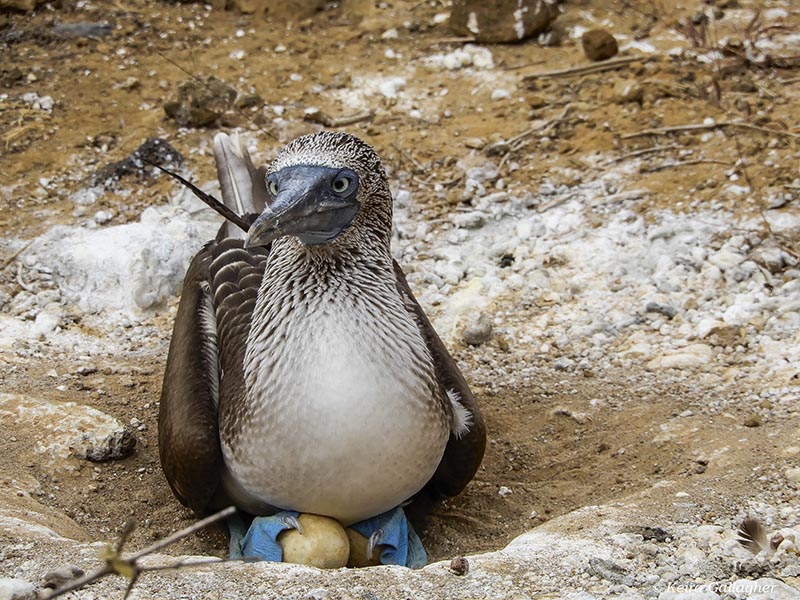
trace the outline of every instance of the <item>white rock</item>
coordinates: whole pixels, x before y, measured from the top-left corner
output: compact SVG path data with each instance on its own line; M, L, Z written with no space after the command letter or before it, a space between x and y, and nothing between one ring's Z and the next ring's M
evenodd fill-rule
M454 224L458 227L466 229L477 229L483 226L486 222L486 214L480 211L473 211L465 213L457 213L453 215L452 220Z
M385 97L391 99L397 98L399 93L406 85L406 79L402 77L397 76L395 77L389 77L382 80L378 86L378 92Z
M745 598L748 600L800 600L800 591L779 580L770 578L762 578L754 580L740 579L732 582L720 588L731 594L735 598Z
M666 590L658 595L658 600L717 600L722 597L710 590L706 589L695 589L697 590L677 591ZM673 586L679 588L682 586Z
M695 327L696 336L701 339L705 338L714 330L725 326L725 323L719 320L710 318L702 318L697 324L696 329Z
M38 596L34 585L24 580L4 577L0 577L0 600L35 600Z
M37 255L41 263L52 270L53 277L64 298L76 304L82 310L90 313L111 309L135 316L162 304L179 290L189 261L203 243L215 235L218 222L203 219L171 206L145 209L139 222L91 230L73 227L57 226L35 240L28 251Z
M700 525L692 531L693 536L699 540L707 542L715 540L721 540L723 532L725 531L723 527L715 525Z
M709 256L707 260L712 264L718 267L723 272L741 263L745 258L742 254L724 248Z
M113 217L113 213L105 210L101 210L96 212L93 217L93 219L97 224L102 225L106 224L111 221Z
M639 534L625 533L621 533L610 536L611 541L615 544L627 550L633 550L643 543L643 536Z
M118 420L92 407L75 403L41 399L17 394L0 393L0 417L4 421L9 418L16 428L35 441L35 451L49 459L49 466L58 468L65 466L64 460L71 457L94 460L107 460L127 456L135 447L135 439Z
M487 48L470 44L445 54L435 54L424 58L424 62L428 67L450 70L456 70L468 67L473 66L479 69L490 69L494 67L491 51Z
M654 358L646 364L647 368L652 370L663 369L679 369L696 367L709 364L713 358L713 350L707 344L693 344L683 348L681 351Z
M36 315L35 322L35 327L37 331L41 336L45 337L56 331L60 324L60 314L48 311L42 311Z
M785 471L784 475L788 481L795 485L800 485L800 468L794 467L796 468L790 468Z

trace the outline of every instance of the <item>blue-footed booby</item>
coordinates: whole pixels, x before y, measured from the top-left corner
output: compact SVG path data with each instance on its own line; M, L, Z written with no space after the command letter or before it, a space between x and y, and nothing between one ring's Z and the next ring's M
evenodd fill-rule
M324 131L295 139L283 148L267 169L256 169L242 143L222 133L215 137L214 152L225 205L249 228L246 234L228 221L193 259L186 274L167 361L159 411L159 445L162 467L173 492L182 503L200 514L231 504L252 515L269 515L282 510L330 516L346 527L403 505L416 522L440 499L460 493L477 471L483 456L486 436L483 420L467 383L411 291L402 270L391 255L392 199L385 171L374 149L352 134Z

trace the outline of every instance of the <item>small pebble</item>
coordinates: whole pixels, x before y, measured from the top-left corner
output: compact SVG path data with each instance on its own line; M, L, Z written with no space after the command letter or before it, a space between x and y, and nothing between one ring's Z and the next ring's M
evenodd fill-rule
M490 340L493 332L493 328L491 320L486 315L481 315L476 322L466 327L462 334L462 338L465 343L474 346L479 346Z
M101 210L102 211L97 211L94 215L93 219L97 224L101 225L106 224L111 221L113 217L113 213L109 211Z
M78 567L73 565L71 565L52 571L46 574L43 579L43 587L51 589L56 589L62 587L67 583L84 575L84 571Z
M787 480L792 483L796 485L800 485L800 468L794 467L796 468L790 468L785 471L784 474Z
M41 336L45 337L56 331L60 323L60 318L58 315L48 312L43 311L38 314L35 319L35 327Z
M565 357L560 357L553 361L553 366L555 370L560 371L569 371L573 368L575 363L572 359Z
M623 104L633 102L641 103L644 96L644 88L636 79L624 79L617 82L613 89L613 98L616 103Z
M129 91L135 90L140 88L141 86L140 80L132 76L127 78L123 81L119 83L114 85L114 88Z
M457 556L451 560L450 565L450 569L455 575L462 576L466 575L469 571L469 562L467 558L462 556Z
M677 314L677 310L673 307L669 305L662 304L655 302L648 302L645 308L645 313L656 313L665 316L669 319L671 319Z
M485 147L487 142L484 138L475 137L464 138L463 142L466 147L471 149L480 150Z
M758 427L762 425L762 419L757 413L753 413L746 417L743 423L744 426L753 428L754 427Z
M454 223L457 227L465 229L478 229L482 227L486 224L486 215L480 211L472 211L467 213L459 213L453 216Z
M605 30L601 29L592 29L583 34L581 41L585 55L592 61L599 61L608 59L616 55L618 51L618 45L614 36Z
M30 583L21 579L4 577L0 577L0 600L35 600L37 597L36 588Z

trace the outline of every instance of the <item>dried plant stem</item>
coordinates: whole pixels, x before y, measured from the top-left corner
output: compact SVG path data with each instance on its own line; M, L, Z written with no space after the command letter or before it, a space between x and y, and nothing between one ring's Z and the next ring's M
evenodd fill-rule
M523 76L523 81L529 81L537 79L549 78L570 77L598 73L621 68L631 63L645 61L649 58L645 56L630 56L586 65L582 65L565 69L530 74Z
M51 600L70 592L81 588L110 574L115 573L127 577L129 581L124 598L126 599L141 574L150 571L156 571L168 569L176 569L204 564L223 562L223 559L217 559L193 562L182 561L168 565L142 566L138 563L139 559L154 553L162 548L188 536L213 523L232 515L236 511L236 507L229 507L168 536L126 558L121 556L123 547L133 529L131 522L126 524L115 547L107 547L108 554L104 557L106 564L102 567L91 573L73 581L49 595L45 600Z
M748 129L776 135L800 139L800 134L764 127L741 121L723 121L712 123L690 124L664 127L648 129L623 135L620 139L630 139L650 135L659 135L671 133L676 133L718 129L728 127L732 127Z
M712 159L695 159L691 160L668 163L647 168L642 172L651 173L678 167L689 166L701 164L716 164L728 167L732 167L735 165L729 162Z
M652 147L641 149L627 153L609 160L604 166L608 166L630 159L650 154L662 152L670 150L681 149L680 145L675 144L671 145L655 146Z
M333 128L343 127L364 121L371 120L374 116L374 111L370 109L353 114L339 117L335 117L319 110L307 113L304 117L304 120L318 123L326 127Z

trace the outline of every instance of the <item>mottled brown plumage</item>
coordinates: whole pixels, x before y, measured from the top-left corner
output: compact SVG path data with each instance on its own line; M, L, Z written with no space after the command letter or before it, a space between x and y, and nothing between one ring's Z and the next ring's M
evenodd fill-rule
M246 154L223 136L214 141L225 203L238 212L263 213L252 226L245 243L224 225L218 237L198 252L187 273L166 368L159 418L159 439L162 464L173 491L182 503L200 513L230 502L256 515L287 509L328 514L346 523L366 518L414 497L409 512L421 516L438 498L458 494L477 471L485 448L485 430L480 413L466 382L413 295L398 264L390 258L391 198L384 170L374 150L359 139L343 133L322 132L291 141L269 168L266 185ZM266 241L269 247L251 246Z

